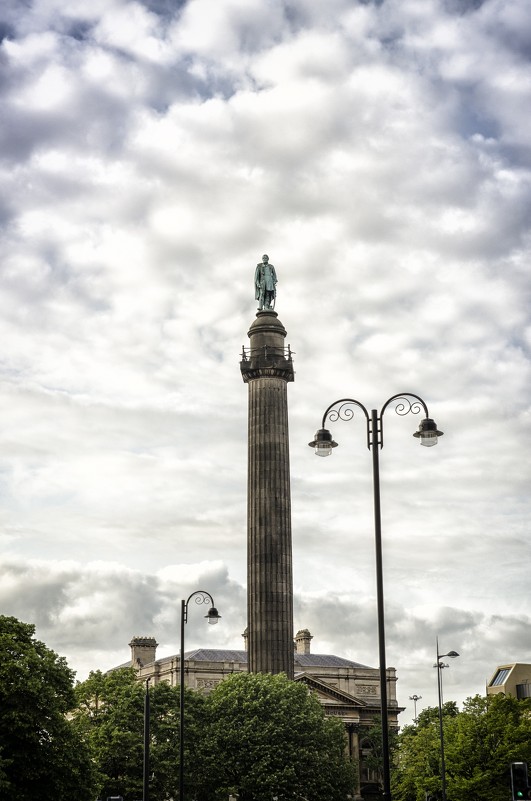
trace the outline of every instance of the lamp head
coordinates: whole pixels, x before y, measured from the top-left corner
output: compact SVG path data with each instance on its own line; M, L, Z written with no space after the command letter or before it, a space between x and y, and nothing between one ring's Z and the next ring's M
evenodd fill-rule
M453 658L451 659L459 657L459 654L455 651L450 651L447 655L446 653L446 657Z
M337 447L337 443L333 441L331 433L326 429L320 429L316 432L314 441L307 444L314 449L316 455L324 457L330 455L333 448Z
M222 618L221 617L218 612L218 611L215 607L211 607L209 610L207 615L205 615L205 618L208 619L209 624L213 625L218 623L218 620Z
M412 435L416 438L420 438L420 444L429 447L436 445L439 437L443 435L444 432L437 430L437 426L433 419L429 418L424 418L419 425L419 430Z

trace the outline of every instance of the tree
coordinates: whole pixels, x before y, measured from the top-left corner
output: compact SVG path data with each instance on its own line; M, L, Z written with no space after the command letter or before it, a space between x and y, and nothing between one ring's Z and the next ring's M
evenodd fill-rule
M376 716L373 721L372 725L363 734L363 742L370 745L370 752L364 759L364 765L370 771L376 773L381 788L383 788L383 760L382 737L382 723L381 716ZM397 731L394 729L389 729L388 738L390 761L393 762L397 747L397 742L398 736Z
M443 720L447 789L448 797L455 801L507 801L510 786L509 767L511 761L531 761L531 702L501 695L477 697L467 699L460 713L453 702L443 706ZM438 712L437 708L427 708L419 714L417 726L406 726L399 736L398 765L393 778L393 795L396 801L424 801L426 792L435 797L440 790L440 742Z
M345 732L341 722L327 719L317 699L309 694L305 685L291 682L284 676L237 674L225 680L208 696L187 689L185 696L185 785L188 797L203 801L225 800L230 792L237 792L243 801L270 801L274 795L283 800L304 798L308 801L345 799L354 786L354 769L345 756ZM76 688L77 706L73 716L73 725L89 744L97 770L100 796L122 795L130 800L142 796L144 685L139 683L132 667L106 673L94 672ZM179 689L162 682L150 688L150 797L162 801L179 796Z
M451 780L448 787L456 801L488 798L492 801L506 801L510 786L510 771L509 766L512 761L531 761L531 705L529 701L520 701L512 697L499 694L485 698L478 696L467 699L461 712L454 724L450 741L447 748Z
M119 795L129 798L137 798L142 796L143 734L143 687L136 680L133 668L113 671L107 674L98 671L90 673L89 678L76 686L77 707L73 714L73 724L89 744L98 775L98 788L100 797Z
M74 672L69 669L65 660L34 638L35 627L11 617L0 616L0 789L2 797L26 801L72 801L91 801L95 798L93 770L88 749L82 737L74 730L67 717L75 702L73 686Z
M130 799L142 797L143 773L143 748L145 684L138 683L134 668L123 668L104 674L99 671L92 672L86 681L76 686L77 706L73 716L73 725L88 741L97 770L99 791L102 798L117 795ZM150 796L158 801L178 796L179 783L179 688L162 682L150 687ZM185 696L186 747L185 752L185 777L187 785L194 788L201 777L194 768L202 762L203 732L205 697L187 689Z
M198 797L204 799L226 799L229 793L237 793L241 801L269 801L276 796L279 800L333 801L344 799L353 791L356 771L345 755L346 736L343 725L339 720L326 718L319 702L304 684L291 681L284 675L244 674L233 674L213 690L208 699L209 727L207 752L210 756L207 773L208 779Z

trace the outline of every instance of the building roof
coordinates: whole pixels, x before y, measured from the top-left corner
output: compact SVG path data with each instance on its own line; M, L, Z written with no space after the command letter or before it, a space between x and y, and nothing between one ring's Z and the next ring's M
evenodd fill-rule
M369 666L340 657L334 655L320 654L311 654L294 654L294 660L296 665L298 664L304 667L314 666L331 667L345 667L368 668Z
M300 654L294 653L294 667L304 670L309 667L337 667L371 669L366 665L334 655L322 654ZM230 662L247 664L248 656L246 650L224 649L210 649L200 648L185 652L185 661L210 662ZM179 658L179 653L154 660L160 664ZM130 661L120 665L112 669L117 669L132 666Z
M185 660L221 662L232 662L247 663L248 659L247 651L242 650L208 649L200 648L185 653ZM318 654L300 654L294 653L294 664L302 668L319 666L322 667L344 667L367 668L368 666L340 657L334 655Z

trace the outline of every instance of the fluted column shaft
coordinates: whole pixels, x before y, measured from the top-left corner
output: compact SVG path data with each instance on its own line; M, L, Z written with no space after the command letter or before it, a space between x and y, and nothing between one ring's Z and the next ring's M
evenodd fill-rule
M285 330L273 311L259 313L249 332L251 347L241 365L243 379L249 386L248 433L248 648L249 668L251 672L284 673L293 678L293 598L290 485L287 382L294 380L291 356L284 351Z

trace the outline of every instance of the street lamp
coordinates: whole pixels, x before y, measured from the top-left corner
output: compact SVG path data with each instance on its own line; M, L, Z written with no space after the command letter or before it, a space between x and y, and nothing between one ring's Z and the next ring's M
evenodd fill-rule
M211 605L205 618L208 619L209 624L216 624L221 617L215 607L212 596L208 592L199 590L192 593L186 601L181 600L181 619L180 642L180 748L179 752L180 756L179 763L179 801L184 801L184 750L185 734L184 711L185 696L184 693L184 634L188 616L188 605L191 599L195 597L195 604L205 604L209 603Z
M423 697L416 694L409 696L409 700L413 700L414 704L414 722L417 723L417 701L421 700L422 698Z
M144 738L143 761L143 801L149 801L149 774L150 752L150 706L149 687L150 677L148 677L146 681L144 703Z
M436 638L436 646L437 660L434 666L437 670L438 700L439 727L440 733L441 772L441 779L442 801L446 801L446 771L445 764L444 741L443 719L442 708L442 669L449 666L441 662L444 657L455 659L460 655L456 651L451 651L445 654L439 654L438 638Z
M375 537L378 629L380 685L382 729L383 779L385 801L391 801L389 751L387 688L383 583L379 465L379 451L383 446L383 416L388 406L395 401L395 412L401 416L411 413L417 414L423 409L426 416L420 421L419 430L412 435L420 440L420 444L429 447L437 444L438 437L443 435L429 415L428 409L423 399L412 393L402 393L391 396L383 405L380 413L373 409L370 415L365 406L355 399L339 399L328 407L323 416L321 429L316 432L315 439L309 444L318 456L328 456L337 445L333 440L331 433L324 427L328 418L332 422L339 420L349 421L354 418L356 407L362 410L366 418L367 446L372 453Z

